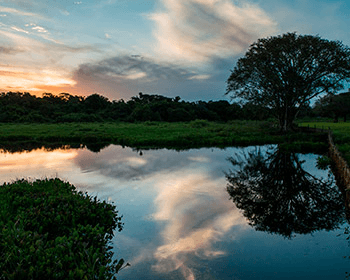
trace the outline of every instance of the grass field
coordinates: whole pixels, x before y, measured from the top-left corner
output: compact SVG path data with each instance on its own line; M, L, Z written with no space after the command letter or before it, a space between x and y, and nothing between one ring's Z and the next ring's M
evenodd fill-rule
M335 123L331 122L327 122L321 121L323 122L303 122L299 123L299 126L308 126L312 128L316 128L329 129L333 132L333 136L334 142L348 163L350 163L350 122L341 122Z
M286 135L280 135L276 129L271 127L271 123L262 121L237 121L225 123L218 123L199 120L189 122L175 123L155 122L133 123L71 123L49 124L0 124L0 146L4 148L14 145L22 146L28 143L44 145L50 146L57 143L66 145L100 143L116 144L138 148L176 148L215 147L242 146L278 143L282 143L286 142L303 145L306 142L320 142L319 137L315 136L305 135L301 133L294 133Z

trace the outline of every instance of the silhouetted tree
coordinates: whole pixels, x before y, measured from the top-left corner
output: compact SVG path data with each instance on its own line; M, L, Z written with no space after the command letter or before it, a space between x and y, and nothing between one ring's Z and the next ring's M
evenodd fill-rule
M343 81L350 79L350 48L337 41L329 41L318 36L304 35L298 35L294 33L288 33L283 35L260 39L251 45L244 57L240 58L227 81L227 94L231 93L233 97L237 97L272 108L279 121L280 129L284 131L292 129L293 122L301 107L320 94L326 92L334 93L343 87Z
M86 97L86 99L84 101L84 105L88 112L95 112L97 111L106 109L109 104L109 102L108 98L98 94L93 94Z
M173 122L190 121L198 119L203 119L213 121L226 121L242 117L240 110L240 106L236 103L230 104L226 101L213 101L207 102L203 101L193 102L180 101L181 97L170 98L159 95L145 94L141 93L137 96L132 97L129 101L120 100L111 102L105 97L98 94L93 94L86 97L62 93L56 95L49 93L43 93L41 97L37 97L28 93L12 92L0 93L0 122L92 122L115 121L141 122L144 121L160 121Z
M350 92L344 92L346 93L341 93L336 95L330 94L327 95L319 99L315 104L315 106L314 111L322 116L331 117L334 119L334 122L338 122L338 117L343 117L344 122L346 122L347 118L347 116L350 112Z
M229 158L230 162L235 166L239 167L238 170L232 170L225 175L228 181L227 190L230 197L238 208L242 210L244 215L256 230L277 233L289 238L295 233L302 234L311 233L318 230L332 230L345 221L345 209L342 194L331 178L320 180L303 169L302 162L295 153L283 152L278 148L267 153L266 158L260 150L246 154L244 158L238 156Z

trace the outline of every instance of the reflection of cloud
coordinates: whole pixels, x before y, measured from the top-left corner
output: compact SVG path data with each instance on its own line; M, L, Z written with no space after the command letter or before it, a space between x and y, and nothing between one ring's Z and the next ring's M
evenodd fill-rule
M46 177L49 171L51 176L51 168L54 168L56 172L66 169L70 169L68 161L77 156L78 152L75 150L57 150L49 152L43 149L39 149L34 151L29 152L9 154L5 153L0 153L0 172L2 176L2 181L9 181L14 180L18 178L41 178L42 176Z
M198 157L189 157L188 159L193 161L202 162L209 162L210 160L209 158L197 156Z
M275 28L274 22L257 6L237 1L234 5L231 1L225 0L163 0L165 11L152 14L150 18L156 22L157 28L155 35L158 42L158 46L159 52L168 57L190 62L204 62L215 56L224 57L239 53L251 44L254 39L273 32Z
M190 76L189 80L205 80L210 78L210 75L195 75L191 77Z
M120 147L116 146L112 146L102 150L101 152L97 154L85 151L80 152L79 156L76 157L76 162L82 170L97 170L103 175L108 177L115 178L122 181L129 180L135 180L140 177L144 176L152 172L154 166L149 162L149 158L146 156L140 156L136 153L131 152L129 149L124 149Z
M160 272L169 272L180 269L185 279L195 279L195 275L191 269L187 264L188 260L195 255L204 259L218 257L226 253L223 251L214 249L212 244L218 241L235 225L245 224L244 220L241 216L238 211L234 211L232 203L228 200L224 189L218 188L214 186L225 184L220 178L215 181L201 172L195 175L192 169L190 174L183 174L183 170L179 174L175 173L167 176L165 180L157 183L160 192L155 202L157 206L157 211L153 216L156 221L165 221L168 223L162 233L163 243L154 253L157 263L153 268Z

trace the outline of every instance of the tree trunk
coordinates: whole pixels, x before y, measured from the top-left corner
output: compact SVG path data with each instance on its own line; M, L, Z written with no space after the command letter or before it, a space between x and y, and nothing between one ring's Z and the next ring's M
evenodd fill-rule
M284 122L282 130L283 132L287 132L288 128L288 108L286 105L284 117Z
M293 123L296 117L297 113L296 111L290 108L286 108L282 114L282 111L279 115L279 123L281 132L287 132L293 130Z

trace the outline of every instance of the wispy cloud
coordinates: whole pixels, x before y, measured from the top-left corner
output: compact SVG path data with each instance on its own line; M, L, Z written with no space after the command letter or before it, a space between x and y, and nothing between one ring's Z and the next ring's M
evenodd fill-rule
M7 13L16 15L20 16L24 16L40 18L42 17L38 14L25 11L20 10L18 9L12 8L1 6L0 7L0 12L3 13Z
M11 29L16 31L19 32L29 34L29 32L28 31L21 28L20 27L12 26Z
M0 52L2 55L2 65L0 65L0 87L1 91L5 91L14 89L21 91L41 91L46 88L54 89L57 92L61 92L59 87L72 88L76 83L71 77L71 72L70 68L82 55L93 52L93 48L89 46L71 46L63 44L59 44L51 41L49 37L45 40L39 39L48 36L48 32L43 32L45 29L35 24L28 24L25 31L15 27L10 27L3 25L0 31L0 35L4 43L0 47ZM36 33L38 35L34 37L27 33Z
M221 57L236 55L245 50L256 38L270 33L274 31L276 25L267 15L264 11L257 6L238 1L234 2L227 0L161 0L165 9L149 16L156 24L156 29L154 33L158 44L157 51L169 58L174 58L191 63L196 62L205 62L216 56Z
M30 27L31 29L40 33L49 33L48 30L47 31L44 27L36 25L35 23L32 23L24 25L27 27Z

